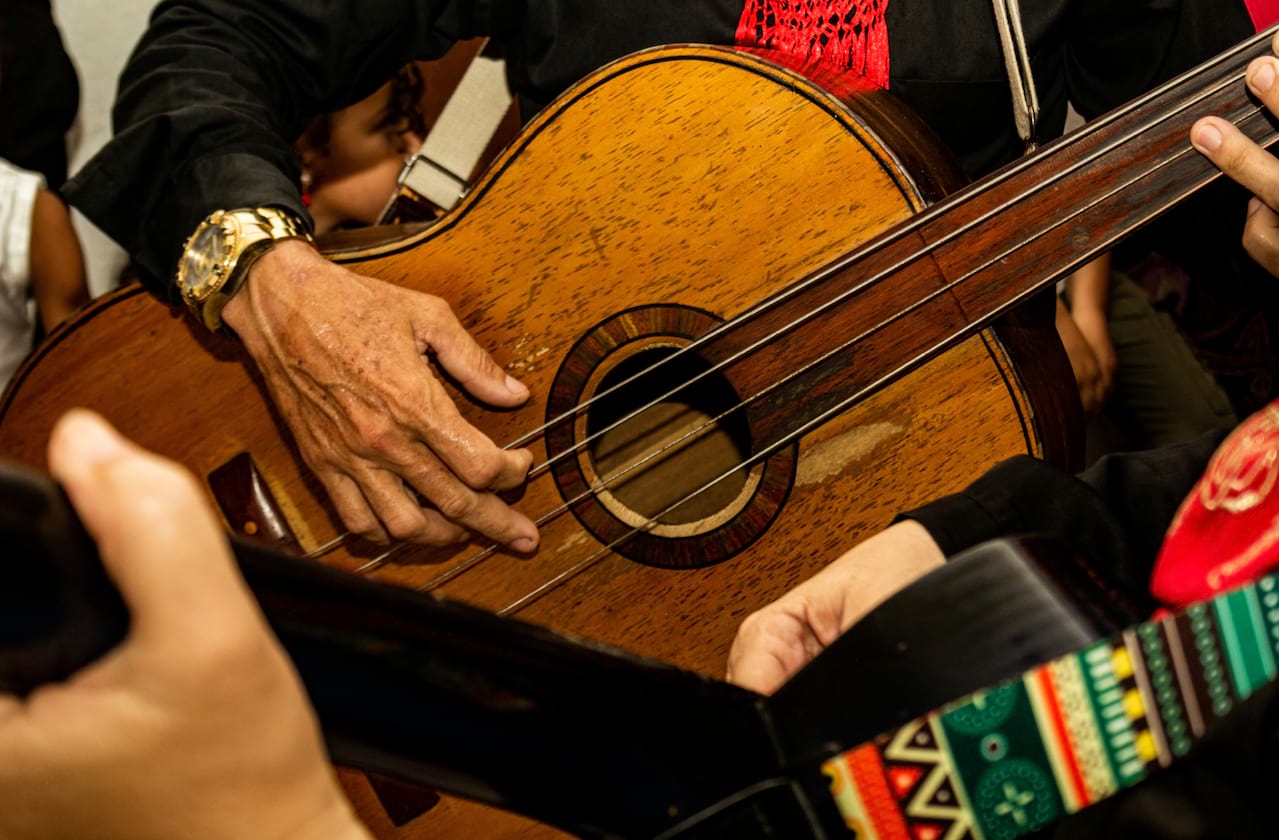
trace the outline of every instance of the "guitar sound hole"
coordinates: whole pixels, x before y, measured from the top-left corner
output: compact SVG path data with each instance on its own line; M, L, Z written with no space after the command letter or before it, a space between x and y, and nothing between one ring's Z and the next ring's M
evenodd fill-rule
M688 353L640 377L601 399L590 409L585 429L590 437L589 460L598 482L606 483L609 496L640 517L667 525L683 525L714 517L740 499L750 471L740 466L751 454L749 427L735 391L723 377L711 373L647 409L639 410L681 382L688 382L710 369L708 363ZM668 346L643 350L618 364L601 379L595 392L602 393L675 353L676 349Z

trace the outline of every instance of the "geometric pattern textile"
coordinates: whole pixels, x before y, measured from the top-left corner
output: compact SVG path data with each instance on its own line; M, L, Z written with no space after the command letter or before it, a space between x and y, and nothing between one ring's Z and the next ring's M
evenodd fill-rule
M823 763L843 819L859 840L1007 840L1026 835L1134 784L1187 753L1212 723L1275 677L1279 651L1279 575L1270 575L1170 616L1133 626L1119 635L1026 672L1021 677L971 695Z

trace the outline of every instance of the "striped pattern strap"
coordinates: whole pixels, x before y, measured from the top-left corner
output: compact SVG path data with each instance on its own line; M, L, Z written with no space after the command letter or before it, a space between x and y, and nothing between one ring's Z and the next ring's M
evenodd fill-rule
M1028 834L1136 783L1185 754L1214 722L1275 677L1279 643L1279 575L1270 575L1246 586L1193 605L1176 615L1140 624L1114 637L1036 668L1015 679L967 697L825 762L822 768L844 820L860 840L947 840L966 837L1005 840Z

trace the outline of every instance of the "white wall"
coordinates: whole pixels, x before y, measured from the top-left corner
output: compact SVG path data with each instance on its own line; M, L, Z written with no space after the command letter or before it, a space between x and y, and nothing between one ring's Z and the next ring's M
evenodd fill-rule
M53 0L52 5L68 51L77 67L81 88L79 119L70 139L70 168L73 173L110 137L110 108L114 98L119 73L130 51L143 30L156 0ZM125 261L124 252L78 214L75 223L88 259L90 290L99 295L113 286Z

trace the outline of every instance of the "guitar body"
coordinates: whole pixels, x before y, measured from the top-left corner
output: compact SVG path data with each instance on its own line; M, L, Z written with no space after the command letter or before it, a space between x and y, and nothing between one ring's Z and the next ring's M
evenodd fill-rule
M739 52L690 47L650 51L622 60L579 84L531 123L457 210L429 229L369 246L341 248L330 255L355 270L444 297L496 360L530 387L533 399L519 411L493 412L459 398L465 415L502 445L528 434L537 465L568 444L583 447L535 476L515 504L536 519L547 513L540 550L532 558L486 551L483 542L445 550L405 548L380 561L376 546L342 544L320 560L392 583L435 591L531 620L707 673L720 674L739 621L889 522L898 511L960 488L1001 458L1023 452L1068 462L1078 414L1072 379L1048 317L1039 328L1004 323L921 363L913 350L899 361L908 372L766 451L756 441L807 398L834 405L862 385L826 371L821 378L786 378L857 329L817 320L771 342L767 350L698 379L691 399L665 399L663 389L596 402L571 422L545 424L798 282L831 260L917 212L955 184L944 158L934 154L923 129L888 98L871 94L846 105L795 75ZM94 407L131 437L206 476L247 452L271 491L273 509L308 553L342 532L274 414L248 359L234 340L206 335L190 319L133 287L98 301L49 340L15 378L0 409L0 455L41 466L50 426L59 413L77 404ZM397 829L360 777L345 779L363 815L379 836L546 836L549 828L452 798ZM687 434L779 380L762 409L752 402L684 449ZM759 457L691 505L677 504L690 492L754 455ZM637 421L609 427L653 401L661 403ZM896 351L886 339L873 347L877 358ZM729 352L719 345L697 371ZM609 477L635 463L622 484ZM864 312L871 323L895 313ZM224 512L237 507L215 491Z

